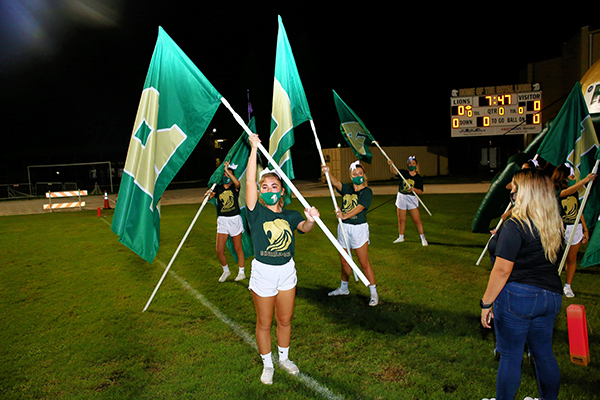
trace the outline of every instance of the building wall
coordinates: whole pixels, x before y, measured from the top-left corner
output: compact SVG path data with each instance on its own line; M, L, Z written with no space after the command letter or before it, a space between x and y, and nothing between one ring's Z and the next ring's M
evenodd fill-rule
M416 156L419 166L418 170L421 176L449 175L447 147L442 146L396 146L392 147L381 147L394 163L398 169L406 169L406 163L409 156ZM351 149L347 147L345 148L337 148L323 149L325 161L332 174L343 182L350 182L349 168L350 164L357 160ZM394 175L390 172L390 168L387 160L382 153L377 147L370 147L373 155L371 164L363 163L369 181L378 181L391 179ZM320 180L323 182L327 181L323 173Z

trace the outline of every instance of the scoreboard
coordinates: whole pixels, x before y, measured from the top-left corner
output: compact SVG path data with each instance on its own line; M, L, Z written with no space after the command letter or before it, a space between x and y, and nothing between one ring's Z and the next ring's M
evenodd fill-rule
M542 91L533 91L521 92L515 91L513 86L479 88L454 91L450 99L451 113L451 137L465 137L513 134L533 134L541 132L542 128L541 118L542 102ZM531 89L531 85L524 85L527 89Z

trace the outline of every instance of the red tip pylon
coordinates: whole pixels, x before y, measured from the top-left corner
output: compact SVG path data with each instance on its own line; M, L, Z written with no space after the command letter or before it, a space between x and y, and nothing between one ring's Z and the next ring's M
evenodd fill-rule
M102 208L107 209L111 209L108 198L108 195L106 191L105 190L104 201L104 207Z

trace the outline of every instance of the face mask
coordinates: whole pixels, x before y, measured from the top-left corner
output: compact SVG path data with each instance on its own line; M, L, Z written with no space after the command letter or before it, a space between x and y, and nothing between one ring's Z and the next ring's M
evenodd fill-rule
M356 177L352 177L352 183L356 185L360 185L364 183L364 176L354 176Z
M511 192L509 195L510 200L511 204L514 208L515 204L515 202L517 195L518 191L513 192L515 193Z
M226 176L225 175L222 179L222 184L225 185L231 183L232 179Z
M280 191L278 192L261 192L260 195L266 205L272 206L278 203L281 197L282 192Z
M414 171L418 168L415 166L408 166L408 170L410 171Z

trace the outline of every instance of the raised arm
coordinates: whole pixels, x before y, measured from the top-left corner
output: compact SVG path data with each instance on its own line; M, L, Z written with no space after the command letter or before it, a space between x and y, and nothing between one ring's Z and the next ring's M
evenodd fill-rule
M258 196L257 191L256 173L257 169L257 157L258 143L260 143L260 140L257 134L252 134L249 138L251 145L251 152L248 161L247 169L246 174L246 207L251 211L255 208Z
M331 174L329 174L330 180L332 184L337 190L341 190L342 186L342 184L336 177ZM328 166L322 166L322 171L325 173L329 172L330 170Z
M226 162L225 169L224 167L224 172L232 181L237 191L238 190L240 189L240 183L239 181L232 171L228 168L229 166L229 162Z
M562 190L560 194L560 197L565 197L575 193L583 186L589 182L595 180L597 176L596 174L592 173L589 174L583 179L571 186L566 189Z

